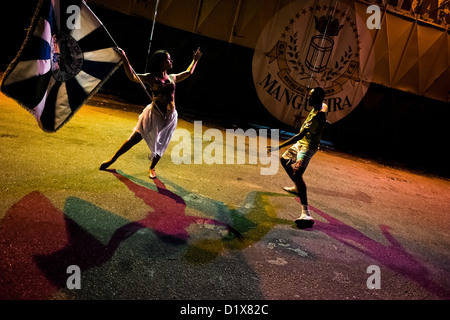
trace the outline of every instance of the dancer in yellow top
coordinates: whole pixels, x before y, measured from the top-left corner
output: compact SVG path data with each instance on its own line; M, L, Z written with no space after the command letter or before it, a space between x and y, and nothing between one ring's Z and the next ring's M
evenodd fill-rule
M277 147L269 147L268 150L270 152L295 143L292 147L287 150L282 156L280 160L283 167L291 179L294 183L294 187L284 187L285 191L298 195L302 206L302 211L300 217L296 220L296 224L301 228L312 227L314 221L309 212L307 194L307 188L304 180L303 175L311 159L317 151L319 146L320 140L327 122L326 120L328 108L323 102L325 95L325 90L319 86L309 91L307 99L309 105L313 107L301 128L299 133L290 139L281 144Z

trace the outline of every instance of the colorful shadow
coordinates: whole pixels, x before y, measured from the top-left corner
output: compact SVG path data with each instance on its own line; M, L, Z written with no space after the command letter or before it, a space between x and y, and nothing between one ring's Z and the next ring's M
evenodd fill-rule
M225 249L242 249L261 239L271 228L280 223L291 223L277 218L266 199L273 194L251 193L247 197L245 207L252 208L244 214L240 210L230 208L221 202L191 193L176 185L174 191L179 192L182 196L168 190L162 181L157 179L151 184L111 169L110 172L151 209L141 221L131 221L100 208L87 201L74 197L67 197L63 212L55 207L48 198L38 192L33 192L24 197L9 209L0 223L0 299L15 299L24 300L47 299L66 286L68 265L78 265L83 272L103 265L112 259L120 245L140 230L149 230L163 242L176 246L182 245L187 246L183 258L189 263L202 264L211 262ZM187 230L192 224L205 225L212 225L228 231L219 239L188 241L190 236ZM190 206L212 218L205 218L186 215L186 206ZM223 222L216 217L220 218L230 223Z
M221 202L190 192L167 180L163 182L157 179L150 183L111 169L112 174L151 209L141 221L130 221L76 197L66 198L64 211L59 210L41 193L32 191L9 209L0 223L0 299L47 299L66 286L67 266L77 264L83 272L103 265L111 260L122 243L141 230L148 230L153 237L144 239L150 241L156 238L174 248L179 248L184 260L191 264L204 264L213 261L225 250L242 250L259 241L276 225L293 225L292 221L277 218L275 209L270 205L270 197L288 196L282 194L263 192L249 192L241 208L233 208ZM431 280L431 274L424 265L405 250L389 231L388 226L380 226L382 232L391 245L386 246L366 236L354 228L316 208L311 209L327 222L317 220L313 229L298 232L321 232L371 258L379 263L409 278L431 293L443 299L450 298L449 292ZM210 225L221 229L223 235L218 238L199 240L188 233L191 225ZM209 218L187 215L186 208L195 209ZM166 185L171 185L173 191L167 190Z
M276 213L269 203L269 196L287 196L275 193L265 192L252 192L247 195L243 208L249 208L245 213L240 209L231 208L222 202L193 193L167 180L163 183L159 178L154 180L155 185L115 170L107 170L112 173L151 208L155 211L149 212L145 218L138 222L137 228L145 227L150 229L163 240L180 241L187 241L189 236L186 230L191 224L210 224L225 227L229 232L219 239L205 239L190 242L184 259L193 264L204 264L212 261L225 250L241 250L259 241L275 226L281 224L292 225L291 221L277 218ZM214 218L201 218L197 216L186 216L186 206ZM175 193L167 189L165 184L170 184L174 189Z
M389 231L389 227L385 225L380 225L381 232L391 245L386 246L368 237L353 227L349 226L325 213L317 208L311 207L312 211L326 220L328 222L317 221L314 225L314 229L309 229L309 231L316 230L324 233L340 242L373 259L378 263L409 278L426 290L436 296L442 299L450 299L450 292L439 285L432 280L429 271L422 263L409 253L402 246Z

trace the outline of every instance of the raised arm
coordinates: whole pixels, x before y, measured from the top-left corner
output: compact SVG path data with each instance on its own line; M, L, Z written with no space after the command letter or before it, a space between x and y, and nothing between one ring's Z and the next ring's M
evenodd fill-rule
M198 61L202 56L203 53L199 50L201 49L199 47L193 54L193 59L191 63L187 69L183 72L178 74L174 74L175 81L178 82L185 80L188 77L193 74L194 71L196 67Z

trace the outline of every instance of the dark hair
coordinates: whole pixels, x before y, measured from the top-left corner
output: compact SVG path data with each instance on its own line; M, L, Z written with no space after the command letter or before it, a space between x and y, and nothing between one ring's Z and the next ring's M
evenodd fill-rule
M322 101L325 98L326 94L325 90L321 87L317 87L315 88L314 89L314 94L316 94Z
M148 71L152 74L156 75L160 75L161 73L161 68L165 59L166 59L168 54L169 54L168 51L164 50L158 50L152 55L149 61L148 67Z

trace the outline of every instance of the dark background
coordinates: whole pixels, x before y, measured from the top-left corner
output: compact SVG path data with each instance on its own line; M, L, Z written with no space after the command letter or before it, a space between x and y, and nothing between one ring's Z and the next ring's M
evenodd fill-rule
M450 106L446 103L371 83L366 95L355 110L344 119L326 128L323 139L332 143L335 149L371 158L390 166L399 166L439 175L448 178L450 174L448 167L447 152L449 133L447 122L450 115ZM194 75L187 80L177 85L177 108L181 117L206 121L230 127L248 128L255 124L294 132L295 128L290 127L280 122L271 115L259 101L252 81L252 66L253 50L169 27L156 23L151 52L164 48L169 51L174 61L173 73L184 71L192 60L192 54L199 46L204 53ZM137 73L144 72L152 22L144 19L130 16L92 5L91 8L103 23L119 46L126 51L128 57ZM30 25L37 1L9 1L0 3L1 18L0 23L3 34L0 55L0 71L4 71L17 54L26 36L27 29ZM140 85L129 81L121 67L103 86L100 93L113 95L131 103L146 105L149 99Z

